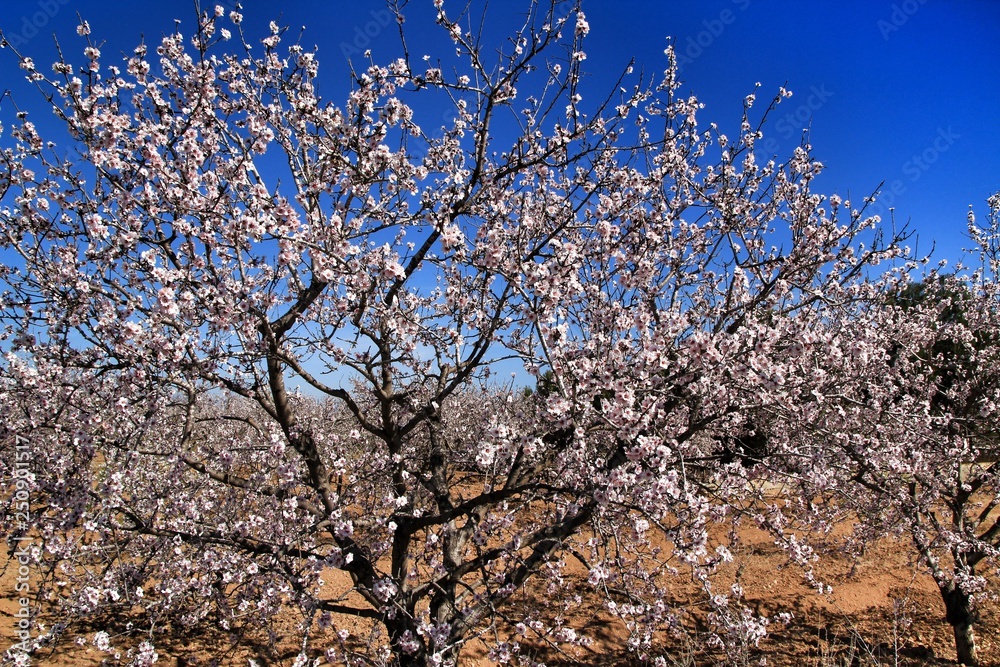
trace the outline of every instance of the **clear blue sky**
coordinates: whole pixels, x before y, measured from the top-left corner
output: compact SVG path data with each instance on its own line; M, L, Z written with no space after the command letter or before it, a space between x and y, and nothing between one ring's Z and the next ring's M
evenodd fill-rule
M795 93L772 119L769 147L783 157L796 146L803 127L810 125L815 155L828 166L819 188L860 199L885 181L882 211L891 203L898 222L908 221L919 234L921 252L937 243L936 257L955 261L962 251L968 204L983 212L985 198L1000 186L1000 0L583 0L591 28L586 47L591 92L603 92L632 58L650 74L663 70L666 36L673 36L681 58L684 84L707 104L703 118L729 128L738 122L742 99L759 80L763 99L785 84ZM109 64L113 54L131 51L143 33L151 44L179 18L185 34L190 34L194 15L194 1L122 2L111 0L3 0L0 29L40 66L52 60L54 32L77 62L84 62L74 30L78 13L90 22ZM296 29L305 25L303 43L319 45L321 90L325 98L340 105L348 88L346 56L369 47L377 61L388 61L399 51L395 25L385 26L384 4L376 0L291 0L281 3L247 0L243 9L249 34L260 34L272 18ZM434 26L430 0L412 0L406 10L411 52L435 55L448 46ZM36 106L10 53L0 53L0 80L26 109ZM521 0L492 1L489 26L498 40L525 9ZM446 0L446 7L456 12L466 0Z

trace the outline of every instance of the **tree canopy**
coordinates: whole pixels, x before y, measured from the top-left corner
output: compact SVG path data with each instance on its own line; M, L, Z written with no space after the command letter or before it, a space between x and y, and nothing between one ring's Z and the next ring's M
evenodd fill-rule
M950 388L922 369L922 351L993 323L996 308L968 308L976 323L908 316L907 307L866 309L910 272L904 240L858 203L813 192L821 166L804 144L782 159L758 151L768 114L791 94L782 88L761 110L756 91L745 97L739 132L731 137L702 120L698 98L683 93L672 49L654 85L627 71L614 91L589 91L583 77L586 15L544 2L531 3L522 29L497 46L437 2L437 21L449 67L409 58L358 66L343 101L326 101L317 95L318 58L275 23L260 45L247 42L239 13L216 9L111 63L82 22L74 38L50 73L16 55L66 130L52 133L21 112L5 123L2 134L0 328L4 448L30 442L29 522L5 514L7 538L30 540L30 563L44 573L34 604L55 605L71 625L86 619L129 619L113 638L137 665L154 661L158 631L215 629L275 644L281 615L294 614L298 665L321 657L353 664L454 664L471 638L489 642L495 661L531 664L524 643L579 644L587 639L557 613L580 593L562 571L571 560L584 565L590 589L623 624L638 660L654 660L656 633L681 627L684 611L664 603L679 572L700 582L707 639L734 657L761 639L769 622L713 583L716 567L732 558L721 529L748 518L768 529L806 571L815 552L791 530L808 519L807 494L787 505L751 483L772 475L798 475L812 494L853 482L881 493L887 479L920 480L967 461L974 446L925 407L937 386L953 407L964 400L992 421L993 386L980 399L965 391L967 373L992 362L993 342L958 366ZM719 442L744 442L766 430L767 454L719 463ZM891 453L857 438L873 424L902 429ZM420 124L420 108L444 103L454 112L442 127ZM983 559L996 557L996 519L977 539ZM556 602L548 610L521 605L530 584ZM940 539L914 537L933 570ZM912 496L918 524L941 495ZM532 393L504 374L512 366L539 383ZM996 490L995 465L970 494ZM62 629L21 646L25 656ZM351 583L331 594L331 571ZM888 364L890 341L908 351Z

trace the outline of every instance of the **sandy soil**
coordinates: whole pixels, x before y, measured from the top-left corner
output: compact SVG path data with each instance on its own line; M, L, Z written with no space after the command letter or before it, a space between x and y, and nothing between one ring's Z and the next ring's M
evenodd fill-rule
M829 555L822 559L816 572L833 587L832 595L821 595L807 587L798 568L784 566L785 556L764 533L748 527L741 535L741 550L735 561L740 566L723 575L739 579L749 602L757 611L769 615L790 611L794 616L787 626L776 623L747 664L836 666L843 665L956 665L950 628L944 621L944 608L932 579L911 561L910 545L887 539L869 546L862 561L855 563L843 556ZM569 625L593 638L592 644L573 653L560 653L542 645L534 648L536 656L548 665L635 665L622 646L623 629L608 617L598 601L584 597ZM193 636L158 640L159 664L169 665L216 664L246 665L254 653L245 648L230 650L226 637ZM5 561L0 579L0 648L15 643L18 602L15 588L17 569L5 551L0 557ZM98 665L109 656L91 646L77 647L71 641L77 633L71 632L55 650L46 650L36 657L33 664L85 666ZM1000 667L1000 603L984 605L978 636L982 665ZM664 637L661 649L671 665L717 664L721 658L693 640L682 644ZM462 655L462 667L489 666L482 645L471 641ZM293 646L280 657L257 652L258 664L292 664ZM332 591L348 585L341 574L332 572L326 578ZM679 579L675 597L681 601L688 593ZM356 622L353 635L363 634L363 623ZM548 604L540 596L537 604Z

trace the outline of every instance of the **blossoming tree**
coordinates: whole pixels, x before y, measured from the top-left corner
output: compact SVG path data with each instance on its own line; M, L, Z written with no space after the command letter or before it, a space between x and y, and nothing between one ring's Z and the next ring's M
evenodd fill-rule
M771 412L784 427L768 443L779 453L774 458L801 482L803 498L833 497L839 509L852 508L859 520L855 536L858 544L889 534L899 535L912 544L916 558L929 571L941 592L948 624L953 628L958 661L969 666L979 664L974 631L981 602L998 597L984 574L989 569L1000 573L1000 448L997 419L1000 398L1000 284L997 279L1000 226L1000 195L992 196L986 223L978 225L970 212L970 234L977 246L979 265L950 276L935 270L919 283L904 278L887 287L889 294L832 328L843 327L841 339L852 343L846 348L831 335L811 361L819 382L813 385L811 398Z
M757 150L765 117L750 94L734 136L699 120L699 100L682 92L671 50L662 79L652 88L626 73L615 92L592 100L580 77L588 24L580 8L561 15L555 3L533 3L520 30L499 47L464 27L480 21L453 15L435 3L447 60L430 66L409 56L357 69L346 101L338 106L316 96L317 58L274 24L262 44L249 44L238 13L207 12L190 35L168 33L155 48L140 44L121 66L107 63L82 23L78 31L86 61L79 70L62 57L49 75L20 53L20 63L66 128L48 137L25 113L7 121L2 149L2 321L5 443L16 428L35 442L32 558L47 574L38 600L59 607L67 620L122 618L111 634L139 662L151 662L158 633L217 626L234 635L271 632L295 611L298 657L408 665L454 663L464 643L479 637L497 662L530 661L524 642L581 643L587 638L560 614L580 593L565 568L574 561L629 633L629 646L648 658L654 631L675 627L679 612L667 603L675 572L692 572L705 593L704 620L714 643L734 651L761 638L767 621L739 608L739 590L713 588L712 570L731 555L710 527L734 518L738 499L751 491L740 465L716 465L718 438L745 432L750 411L798 399L786 386L830 312L866 290L866 270L900 251L897 236L884 237L860 205L812 192L820 167L804 145L782 162ZM422 125L421 108L452 108L445 127ZM533 393L506 377L511 366L540 378ZM530 585L555 602L548 609L524 604Z

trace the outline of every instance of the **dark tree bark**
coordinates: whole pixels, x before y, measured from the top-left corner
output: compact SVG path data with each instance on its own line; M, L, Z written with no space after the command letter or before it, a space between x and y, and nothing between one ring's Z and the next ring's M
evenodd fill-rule
M953 629L958 662L969 667L978 667L979 663L974 633L974 625L976 621L976 613L969 595L963 591L952 581L947 586L941 587L940 591L946 607L946 619Z

